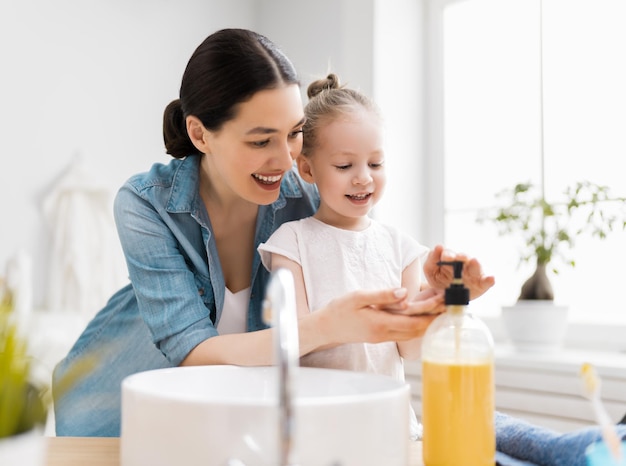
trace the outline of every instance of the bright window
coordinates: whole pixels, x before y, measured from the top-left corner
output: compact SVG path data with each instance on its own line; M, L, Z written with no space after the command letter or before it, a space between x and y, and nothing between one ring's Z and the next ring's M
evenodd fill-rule
M430 24L432 34L440 36L431 41L431 83L440 78L440 83L430 92L441 92L441 108L432 108L431 134L440 135L441 153L431 153L435 157L442 157L444 177L444 244L479 257L488 271L496 275L497 286L480 301L485 314L498 314L500 306L515 303L521 285L534 269L534 264L518 265L518 240L498 236L494 227L476 224L478 210L495 204L494 193L520 182L541 183L540 50L543 50L543 125L544 178L547 198L557 199L567 185L584 179L609 186L615 195L626 196L626 27L626 2L622 0L543 0L543 41L540 49L540 0L478 0L452 1L430 0L429 7L440 12L430 16L441 24ZM626 323L626 233L619 232L602 241L580 237L572 254L577 264L575 269L558 263L559 275L550 275L557 302L569 303L571 321ZM624 211L626 205L616 207Z

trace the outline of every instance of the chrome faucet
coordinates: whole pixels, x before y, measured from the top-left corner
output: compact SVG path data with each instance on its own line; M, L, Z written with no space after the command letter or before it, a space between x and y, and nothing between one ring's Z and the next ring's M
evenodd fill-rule
M299 365L299 341L294 281L292 273L287 268L279 268L271 273L263 306L263 318L265 323L274 327L274 337L275 359L279 374L279 396L280 422L279 427L280 441L279 446L280 466L296 466L292 459L294 436L294 425L293 394L295 374Z

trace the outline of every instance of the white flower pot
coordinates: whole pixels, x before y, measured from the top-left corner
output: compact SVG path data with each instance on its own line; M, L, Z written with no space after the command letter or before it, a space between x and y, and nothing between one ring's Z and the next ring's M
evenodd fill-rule
M34 429L24 433L10 437L0 438L0 465L5 466L13 465L26 466L44 466L45 462L46 448L46 437L44 437L41 429Z
M567 327L568 307L564 305L556 305L553 301L533 300L522 300L511 306L503 306L502 311L503 322L508 335L515 349L521 352L553 352L559 350L562 346L566 335Z

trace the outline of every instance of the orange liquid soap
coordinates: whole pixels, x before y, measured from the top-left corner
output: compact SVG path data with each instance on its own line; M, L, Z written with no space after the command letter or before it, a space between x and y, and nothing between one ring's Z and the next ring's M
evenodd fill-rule
M423 450L423 458L426 466L444 465L483 466L493 466L495 461L494 401L493 364L469 364L465 365L432 363L425 361L423 365L423 399L422 422L424 427Z

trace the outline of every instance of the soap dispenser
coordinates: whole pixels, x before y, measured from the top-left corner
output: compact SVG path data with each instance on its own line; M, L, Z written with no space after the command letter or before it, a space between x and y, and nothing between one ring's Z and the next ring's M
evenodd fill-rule
M449 288L445 290L446 311L431 323L424 336L422 346L422 395L423 457L425 466L495 466L495 455L494 344L490 331L482 321L468 312L469 292L462 282L463 262L459 261L439 262L442 266L453 266L454 278Z

